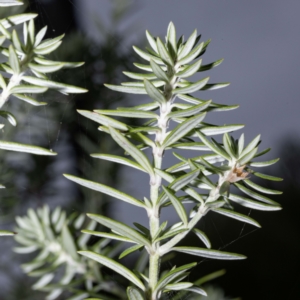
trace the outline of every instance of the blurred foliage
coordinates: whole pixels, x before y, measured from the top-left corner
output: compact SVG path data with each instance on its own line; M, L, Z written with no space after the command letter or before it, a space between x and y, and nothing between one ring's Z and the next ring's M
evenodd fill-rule
M55 150L60 154L53 160L46 157L42 158L25 154L12 154L8 152L1 151L1 168L0 175L3 183L7 188L1 191L1 212L6 213L1 221L10 222L13 215L21 215L30 207L34 208L39 207L46 203L52 208L58 206L69 207L68 211L106 211L106 197L89 191L81 190L77 185L70 183L62 177L62 172L70 172L84 176L88 174L93 178L108 184L117 185L119 180L118 175L121 167L108 163L91 161L90 152L102 152L119 153L112 141L104 137L99 140L94 126L90 126L88 121L76 113L76 109L109 108L125 98L123 95L117 95L103 87L103 82L120 81L120 69L131 68L132 57L124 51L115 51L122 46L122 38L118 35L117 30L119 23L128 11L120 10L120 6L116 6L112 13L114 27L110 27L109 33L102 28L98 30L104 35L101 43L87 38L85 34L77 30L69 33L60 47L53 55L52 59L63 61L85 61L85 65L79 70L62 70L51 77L51 80L58 81L63 79L66 83L83 86L89 90L88 94L77 96L66 96L50 91L41 96L38 100L49 103L46 107L28 108L18 101L8 103L18 117L19 123L18 130L10 129L3 132L4 138L20 140L25 143L34 140L40 145ZM41 293L26 291L30 289L30 284L23 285L24 279L21 275L17 281L19 270L8 270L9 266L3 262L0 273L17 278L6 287L10 287L9 299L25 299L27 293L30 300L41 299ZM40 1L30 1L29 10L36 7L38 13L43 11ZM58 30L60 25L56 25L57 18L51 17L51 12L47 11L48 18L53 26ZM9 14L12 10L2 8L0 14ZM38 18L38 24L43 28L45 18ZM22 7L15 7L13 12L20 11ZM25 109L28 116L22 116ZM15 260L15 255L11 254L11 259ZM31 281L25 278L25 282Z

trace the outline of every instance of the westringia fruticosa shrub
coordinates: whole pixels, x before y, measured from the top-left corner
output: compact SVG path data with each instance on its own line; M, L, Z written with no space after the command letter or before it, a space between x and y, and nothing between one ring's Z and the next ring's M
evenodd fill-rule
M0 117L7 119L13 126L17 126L17 121L12 113L1 109L11 97L24 101L32 105L37 106L46 105L47 103L36 101L31 95L45 93L48 89L53 89L65 94L86 92L85 89L68 85L61 83L52 81L48 75L63 68L73 68L81 66L84 63L71 63L47 60L46 56L55 50L60 46L63 35L52 39L43 39L47 31L47 27L42 28L39 32L35 33L34 19L38 15L31 13L14 15L0 20ZM30 153L40 155L56 155L56 153L50 150L35 146L0 140L0 149L14 151ZM7 6L22 5L21 1L11 0L0 0L0 7ZM0 231L0 235L12 235L12 232L4 231ZM23 25L22 31L18 30L17 25ZM4 130L4 124L0 124L0 129ZM0 188L5 188L1 184Z
M282 192L263 187L252 181L255 176L274 181L282 179L254 171L252 168L270 166L278 160L256 161L257 157L267 153L270 149L258 152L260 136L255 137L249 144L245 145L243 133L238 140L228 134L242 128L244 125L214 125L203 122L207 113L227 111L238 107L219 104L191 96L194 92L225 87L228 83L210 84L208 76L194 82L187 79L196 74L210 69L220 64L222 60L203 66L201 56L205 53L210 41L199 43L196 29L185 42L183 35L177 40L174 24L170 22L165 43L158 37L153 37L147 30L146 35L151 48L145 52L134 46L134 51L148 63L144 64L135 63L135 67L143 71L138 73L124 72L132 81L117 85L105 84L109 89L125 93L148 95L150 99L149 103L113 110L78 111L80 114L100 124L99 130L110 135L120 147L124 149L126 157L116 156L104 153L91 155L96 158L122 164L149 175L149 190L145 192L145 199L139 199L108 186L70 175L64 175L69 179L83 186L100 192L145 210L149 219L149 229L135 222L133 227L108 217L91 213L89 217L109 229L111 233L85 230L88 234L124 241L132 245L121 254L120 258L141 249L145 249L148 255L149 271L142 273L130 270L117 261L93 251L79 251L80 254L92 259L126 277L130 282L127 292L128 299L162 299L165 293L172 291L186 295L194 293L204 295L205 291L194 283L188 281L189 272L197 263L174 267L162 273L160 269L161 259L170 252L178 252L207 258L225 260L234 260L245 259L243 255L211 249L211 243L205 233L195 227L208 212L220 214L259 227L261 226L253 219L235 211L231 203L238 204L248 208L269 211L279 210L280 206L264 194L276 195ZM179 222L169 226L167 221L161 222L160 214L163 209L171 205L178 214ZM191 247L180 243L189 232L199 238L199 247ZM171 149L179 162L167 168L162 168L162 161ZM133 118L147 119L141 126L131 126L129 121ZM188 159L176 152L183 149L197 154ZM195 203L192 211L188 214L185 207L185 203ZM243 196L232 193L231 185L242 192ZM111 117L129 118L127 123ZM151 158L145 154L144 149L151 149ZM219 141L209 136L224 135Z
M96 295L100 297L105 297L110 294L111 299L124 299L124 292L118 284L106 276L105 272L102 272L100 265L77 253L78 250L83 249L97 252L108 257L112 258L119 254L121 243L111 245L111 240L106 238L102 238L90 245L90 236L83 233L77 232L82 228L86 218L84 214L79 215L75 212L68 217L65 211L58 206L52 213L47 205L35 211L29 208L27 216L16 218L18 226L15 230L19 233L15 236L15 240L22 245L13 250L20 254L37 253L33 260L21 266L24 272L30 276L39 278L32 287L32 289L47 292L46 300L50 300L57 299L62 293L67 292L73 296L67 299L77 300L86 299L87 297ZM87 225L89 230L95 230L97 223L92 219Z

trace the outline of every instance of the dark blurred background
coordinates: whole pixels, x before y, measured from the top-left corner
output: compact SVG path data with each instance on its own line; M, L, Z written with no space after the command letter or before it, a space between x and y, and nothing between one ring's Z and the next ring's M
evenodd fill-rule
M53 207L60 205L69 211L103 211L129 224L134 214L136 221L146 225L146 217L125 204L110 203L106 197L80 188L62 177L61 173L70 173L118 187L139 197L144 196L148 181L143 182L134 174L110 164L90 158L88 153L97 152L118 153L116 147L105 134L100 134L95 124L75 113L75 109L89 109L114 107L126 101L142 101L136 97L131 99L103 88L103 83L118 83L123 79L121 71L133 69L132 62L137 59L131 48L132 43L142 47L145 43L144 32L147 28L152 34L164 36L169 22L173 21L179 33L187 37L196 27L204 40L212 37L212 42L203 58L205 64L225 57L223 65L208 72L212 82L230 81L232 86L217 91L201 92L201 97L225 104L240 104L240 109L231 112L211 115L208 121L216 124L243 123L247 142L260 132L262 134L263 148L273 147L265 160L280 157L279 163L262 172L282 177L285 181L269 186L275 189L283 190L284 194L273 199L282 204L284 210L277 212L262 212L239 210L255 218L262 226L262 230L209 213L199 226L208 234L214 248L248 255L248 260L234 262L203 260L193 274L196 278L220 269L226 269L226 274L211 283L222 288L227 296L245 299L300 299L300 258L300 220L299 216L300 180L299 171L300 167L299 88L300 46L299 36L300 20L298 16L300 2L291 0L283 1L198 1L154 0L150 1L98 0L30 0L26 10L38 12L37 27L48 26L48 36L53 37L65 33L65 43L52 55L56 59L70 61L86 61L85 66L74 71L64 71L52 76L55 81L61 80L90 89L88 94L65 97L53 92L42 97L48 104L46 108L26 107L12 101L8 104L13 106L20 121L17 129L4 133L24 142L39 139L41 144L59 153L57 157L49 159L1 152L1 166L0 177L8 189L1 191L2 224L11 226L14 215L24 213L28 207L38 207L46 203ZM1 238L0 300L31 299L43 299L43 295L30 291L29 280L21 274L18 263L23 259L11 252L12 240ZM176 256L169 263L176 264ZM185 256L180 262L191 260ZM22 117L24 110L28 113Z

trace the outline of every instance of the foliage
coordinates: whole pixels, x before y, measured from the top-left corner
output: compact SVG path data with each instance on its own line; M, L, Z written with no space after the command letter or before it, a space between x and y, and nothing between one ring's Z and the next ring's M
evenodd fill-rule
M10 16L0 20L0 30L1 34L0 41L0 49L1 53L4 57L4 61L0 65L0 109L12 96L18 99L35 106L45 105L46 103L36 101L31 95L43 93L49 89L53 89L65 94L72 93L85 93L85 89L53 81L50 79L48 74L55 72L63 68L75 68L82 65L82 63L74 63L51 61L45 57L60 46L63 36L52 39L43 40L47 29L46 26L36 34L33 20L36 16L36 14L29 13ZM0 143L0 149L34 154L39 155L56 155L55 152L36 146L1 140ZM11 112L0 110L0 116L5 119L15 127L17 124L17 120ZM20 5L20 1L5 1L0 1L0 6ZM22 39L19 33L15 27L21 24L23 25ZM12 235L12 232L5 231L1 231L0 235ZM5 124L1 124L0 127L3 128Z
M58 206L52 213L47 205L35 211L29 208L27 216L15 218L19 227L15 230L19 233L15 236L15 240L23 246L14 248L15 252L23 254L39 251L33 260L22 265L23 271L30 276L37 277L38 279L33 286L33 289L43 291L48 293L46 300L57 299L64 291L68 291L73 296L67 299L84 299L89 296L98 296L104 299L109 295L114 296L118 296L118 299L122 298L123 290L118 287L118 284L105 275L96 263L88 261L86 258L77 254L78 249L83 249L91 251L96 251L108 257L113 257L117 255L120 250L120 243L112 246L109 239L103 238L91 244L90 240L90 236L82 233L78 235L78 231L84 223L86 218L84 214L80 214L74 213L69 216ZM87 227L91 231L95 229L96 225L96 221L90 221Z
M275 211L281 209L279 204L262 194L276 195L282 192L263 187L250 180L252 175L269 180L280 180L282 179L254 171L253 168L273 165L278 159L258 163L254 159L266 153L271 149L258 152L260 136L256 137L246 146L243 133L238 140L227 133L243 128L242 124L218 125L205 123L204 119L208 112L222 112L237 108L239 106L228 106L197 98L190 94L200 90L212 90L225 87L229 83L208 83L209 76L194 82L186 79L200 72L209 70L220 64L222 60L203 66L201 56L205 53L210 41L199 43L200 38L195 30L185 43L183 36L177 40L175 26L170 22L165 43L159 37L155 38L147 30L146 35L151 47L146 52L134 46L135 52L149 63L134 65L147 73L124 72L124 74L135 81L125 82L120 85L105 84L108 88L119 92L135 94L145 94L152 98L150 102L135 106L111 110L77 111L82 115L100 124L99 130L110 135L117 144L133 159L102 153L91 155L96 158L125 165L149 175L150 193L142 200L103 184L70 175L64 175L69 179L81 185L108 195L143 209L147 212L149 219L149 229L140 224L134 223L135 228L102 215L88 214L91 219L110 229L112 233L98 232L88 232L93 235L109 237L114 240L121 240L133 244L120 255L120 259L144 247L149 255L149 274L133 272L118 262L95 252L83 250L78 253L108 267L127 278L130 282L127 293L129 299L160 299L164 294L171 291L206 295L205 291L194 283L183 281L197 263L176 267L161 273L160 268L161 259L171 252L186 253L195 256L224 260L234 260L245 259L244 255L211 249L211 243L205 233L195 228L198 222L210 211L259 227L258 223L250 217L234 211L231 202L256 210ZM190 158L186 158L177 152L173 153L180 162L165 169L161 166L166 150L177 150L203 151L207 153ZM160 223L160 213L166 206L173 206L178 215L180 221L168 227L166 222ZM193 247L178 245L190 231L194 233L205 247ZM128 123L134 118L149 120L142 125L136 126ZM185 207L185 203L194 203L194 208L188 216ZM231 192L230 187L235 187L246 195L240 196ZM112 118L111 116L129 118L127 123ZM222 141L218 141L208 136L223 135ZM144 149L151 149L152 160L145 154ZM174 121L175 127L168 131L169 127Z
M147 30L146 35L151 48L144 51L134 46L135 51L147 64L134 64L144 73L124 72L127 77L134 80L120 85L106 84L109 89L123 93L147 95L152 99L148 103L114 109L78 110L81 115L100 124L99 130L111 136L129 158L115 153L96 153L91 156L101 160L114 162L148 174L149 180L149 193L141 200L107 185L72 175L65 175L68 179L92 190L144 209L149 219L149 229L135 222L133 227L94 212L87 215L91 220L86 230L77 237L75 231L83 225L85 216L76 214L66 217L66 213L58 207L52 214L47 206L36 211L29 209L27 217L17 217L19 235L15 239L24 246L14 249L20 253L40 252L36 258L22 267L31 276L41 276L33 288L48 292L47 299L55 299L66 290L72 293L72 300L90 297L108 299L122 298L124 294L120 284L111 283L99 270L105 267L117 273L130 282L127 291L128 299L159 299L187 297L195 299L208 295L202 287L203 279L192 282L187 279L197 262L162 270L161 263L171 253L184 253L194 256L222 260L244 260L244 255L213 249L208 236L195 226L211 211L260 228L258 221L236 211L232 203L256 210L271 211L281 210L280 205L265 195L276 195L282 192L259 185L252 181L252 176L279 182L281 178L256 172L255 167L265 167L276 163L278 159L258 162L254 159L267 153L270 149L259 152L260 134L246 146L243 133L238 140L228 134L242 128L242 124L217 125L204 122L207 113L227 111L239 107L219 104L192 96L193 92L225 88L229 83L209 83L209 76L195 81L188 80L199 72L206 71L220 64L222 59L204 66L200 57L205 53L210 41L199 43L196 29L187 40L182 35L178 40L175 28L171 21L168 28L165 44L159 37L153 37ZM21 14L0 20L0 51L5 58L0 67L0 105L1 109L11 96L35 106L46 105L31 95L40 94L52 89L64 94L86 92L85 89L54 81L50 78L50 74L65 68L76 68L83 64L50 60L46 56L59 47L63 36L44 40L46 26L36 33L34 22L35 14ZM119 255L119 260L139 250L141 261L136 270L131 270L115 259L116 251L111 246L113 240L132 244ZM0 149L42 155L55 155L54 151L35 146L7 141L0 141ZM180 222L168 226L168 221L161 222L160 211L169 206L174 207ZM163 156L170 149L179 162L167 168L163 168ZM199 238L202 247L184 246L184 239L190 232ZM15 116L9 111L1 110L0 115L13 125L17 124ZM177 152L182 150L201 151L205 153L191 158ZM16 0L0 0L0 6L13 6L22 4ZM98 223L112 231L107 232L94 230ZM15 26L23 24L23 40ZM89 243L90 235L102 238L94 243ZM187 202L195 206L188 215L186 209ZM232 193L231 188L241 191L243 196ZM138 125L132 119L149 121ZM222 135L222 139L218 141L210 136ZM0 235L12 235L12 232L0 231ZM145 256L149 267L145 269Z

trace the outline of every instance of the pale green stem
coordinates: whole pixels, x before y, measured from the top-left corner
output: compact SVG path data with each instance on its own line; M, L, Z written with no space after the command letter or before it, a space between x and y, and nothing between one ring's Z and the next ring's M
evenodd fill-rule
M173 87L169 85L166 85L166 91L165 95L167 102L160 107L160 115L158 119L158 126L161 131L156 134L156 140L155 138L156 145L153 149L153 155L154 165L156 169L161 169L162 165L162 160L163 150L161 146L167 134L168 120L167 116L171 110L171 103L172 93L170 93ZM149 254L149 287L148 292L147 299L152 300L156 300L158 296L154 291L158 281L159 276L160 268L161 257L159 253L159 243L157 242L152 244L152 248ZM157 203L160 188L161 184L161 177L155 174L155 181L150 183L151 187L150 194L151 192L151 201L153 206L151 211L148 211L149 217L151 238L155 237L160 225L160 208Z

